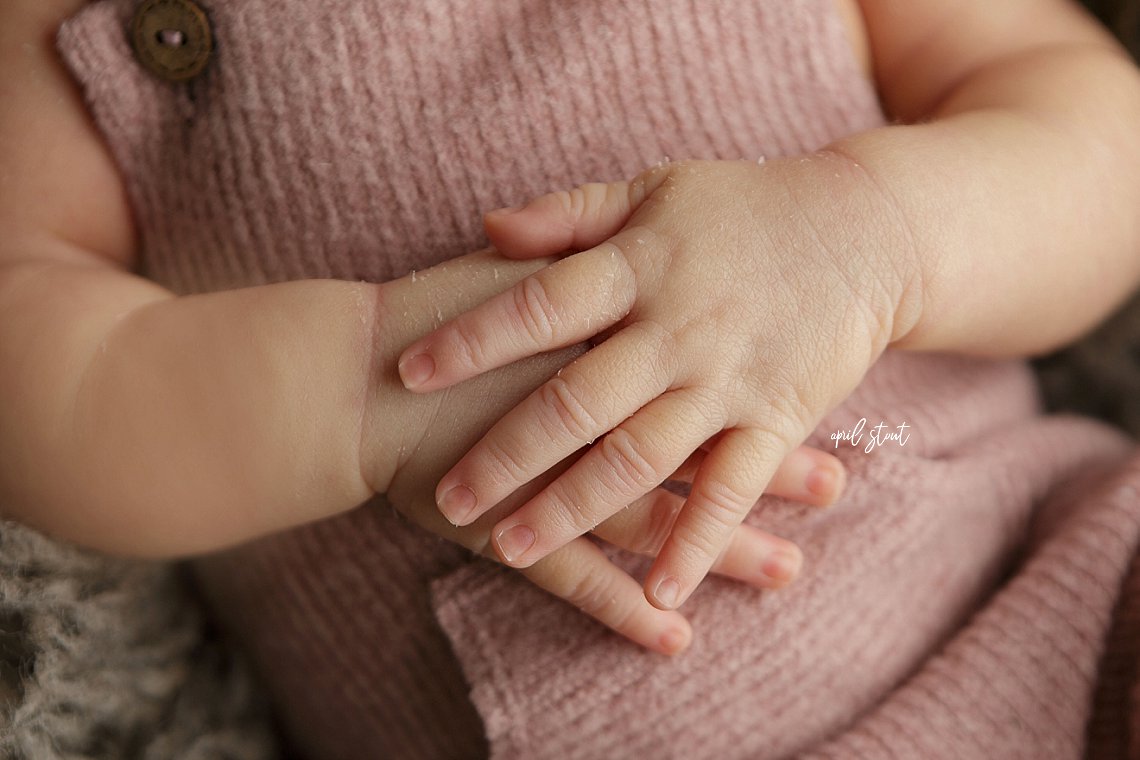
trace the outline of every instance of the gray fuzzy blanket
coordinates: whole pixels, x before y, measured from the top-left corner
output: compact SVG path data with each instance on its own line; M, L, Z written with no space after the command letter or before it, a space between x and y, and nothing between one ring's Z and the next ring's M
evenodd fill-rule
M264 699L242 662L213 635L178 566L112 559L56 542L17 524L0 523L0 755L7 760L41 760L91 758L111 760L263 760L278 755Z

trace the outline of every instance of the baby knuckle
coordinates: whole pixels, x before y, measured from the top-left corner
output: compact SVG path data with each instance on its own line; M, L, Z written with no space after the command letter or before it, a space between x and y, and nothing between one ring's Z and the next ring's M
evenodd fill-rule
M611 604L603 616L599 615L595 617L613 630L620 632L624 631L637 612L637 602L631 602L615 596Z
M592 442L596 435L598 424L567 379L561 376L555 376L542 386L539 392L542 406L548 413L553 421L577 440L585 442Z
M696 385L687 389L681 399L685 404L690 419L694 420L694 424L705 426L722 428L728 416L728 400L725 393L716 388L703 385Z
M735 528L752 505L752 500L732 487L722 482L713 482L702 485L693 504L699 518L699 523L715 531L720 535Z
M749 459L753 462L779 462L791 451L797 447L803 437L797 432L798 428L795 422L788 420L777 420L765 427L756 427L751 429L748 441L750 447L748 453Z
M537 276L531 276L523 280L515 290L515 309L523 328L534 343L541 346L549 345L555 338L555 325L558 321L557 311L550 299L545 286Z
M586 499L557 497L552 497L557 508L554 512L553 518L560 528L580 534L594 530L599 523L599 519L592 509L590 504Z
M634 435L624 428L619 427L604 437L600 447L600 453L609 475L614 480L619 492L623 495L632 497L656 486L663 478L660 474L660 470L643 452L645 446Z
M543 514L548 517L555 531L561 534L571 534L580 535L594 530L601 521L593 507L594 501L588 488L584 488L582 483L570 477L565 477L557 480L549 486L544 495Z
M618 596L612 582L607 578L597 573L588 573L580 578L569 587L564 597L565 600L586 614L596 618L603 617L618 602Z
M473 369L480 370L489 368L490 364L488 358L491 354L483 335L475 326L464 319L459 319L453 325L454 346L460 363Z
M817 405L797 383L774 384L770 391L772 395L770 402L775 417L765 430L764 440L771 442L769 448L789 448L796 437L798 432L811 429L814 425L815 414L813 410Z
M691 568L698 565L711 565L722 553L723 544L728 539L706 524L700 523L675 532L674 541L679 556L686 567Z
M558 496L552 497L551 522L557 526L557 530L578 535L591 532L604 520L604 516L595 512L594 503L590 498L572 498L563 492ZM573 490L583 493L576 484Z
M678 354L677 337L672 331L655 319L644 319L637 323L638 329L645 333L645 342L650 350L650 355L670 368L670 372L675 371L676 362L675 358Z
M492 437L487 439L485 452L492 466L499 470L504 479L516 482L527 482L530 478L526 465L511 449Z
M563 213L572 223L581 220L584 216L588 207L589 195L591 191L588 189L589 185L581 185L568 190L558 191L555 196Z

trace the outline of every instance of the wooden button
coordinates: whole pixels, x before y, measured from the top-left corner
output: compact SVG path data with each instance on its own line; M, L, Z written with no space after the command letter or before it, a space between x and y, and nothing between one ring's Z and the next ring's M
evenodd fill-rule
M131 42L137 59L148 71L166 81L185 82L199 75L209 62L213 49L213 38L208 18L203 10L191 0L145 0L134 13L130 28Z

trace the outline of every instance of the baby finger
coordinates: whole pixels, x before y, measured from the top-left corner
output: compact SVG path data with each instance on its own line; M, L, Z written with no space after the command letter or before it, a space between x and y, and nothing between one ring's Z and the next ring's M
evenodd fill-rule
M728 432L705 459L696 477L685 505L647 577L645 587L647 599L662 609L673 609L681 605L697 586L727 546L733 532L755 504L786 454L785 445L773 436L751 430L734 429Z
M691 642L692 632L689 623L679 612L659 610L648 603L638 582L611 562L600 548L587 538L579 538L523 571L533 583L571 604L621 635L646 648L668 655L674 655L684 650Z
M607 244L556 262L443 325L406 348L398 361L398 370L405 387L418 393L441 389L529 356L575 344L588 339L614 324L628 313L636 295L636 284L632 270L612 244Z
M660 187L673 169L664 163L648 169L629 182L591 183L541 196L522 206L489 212L484 219L486 232L495 247L511 258L530 258L561 253L570 250L581 250L596 245L617 233L646 199Z

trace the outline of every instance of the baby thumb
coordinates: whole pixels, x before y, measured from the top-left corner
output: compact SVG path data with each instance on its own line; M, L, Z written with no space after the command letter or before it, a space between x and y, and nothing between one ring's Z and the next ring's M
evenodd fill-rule
M505 256L518 259L534 258L589 249L611 237L624 227L635 210L660 183L656 176L644 174L631 182L591 183L541 196L524 205L490 212L484 216L485 229L493 245Z

